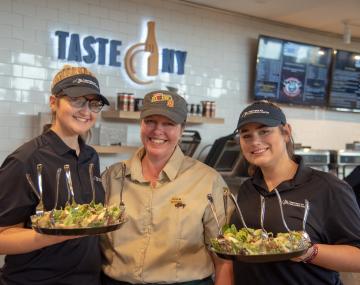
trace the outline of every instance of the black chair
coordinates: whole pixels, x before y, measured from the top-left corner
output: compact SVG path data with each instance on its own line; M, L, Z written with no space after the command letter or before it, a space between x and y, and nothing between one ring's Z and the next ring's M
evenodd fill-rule
M238 141L237 134L233 133L232 134L216 139L204 161L204 163L212 167L224 176L238 176L247 177L248 175L247 168L248 170L248 164L242 156L240 148Z
M184 130L180 141L179 145L184 154L191 157L195 152L197 148L201 141L201 137L198 131L192 130Z

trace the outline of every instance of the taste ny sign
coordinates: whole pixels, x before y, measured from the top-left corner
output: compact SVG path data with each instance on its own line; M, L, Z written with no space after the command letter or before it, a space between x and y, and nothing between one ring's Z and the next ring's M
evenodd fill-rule
M175 73L182 76L185 72L185 64L187 52L168 48L163 48L160 55L155 33L155 22L151 21L147 23L147 33L145 41L137 43L127 48L123 61L125 64L125 71L130 80L135 83L143 85L152 83L159 72L166 73ZM57 58L62 60L71 61L75 61L80 63L106 65L113 67L122 67L121 55L122 41L118 40L109 39L101 37L88 36L82 37L78 34L64 31L55 31L55 35L58 39L57 50ZM146 70L141 75L141 70ZM161 68L160 65L160 58L161 60Z

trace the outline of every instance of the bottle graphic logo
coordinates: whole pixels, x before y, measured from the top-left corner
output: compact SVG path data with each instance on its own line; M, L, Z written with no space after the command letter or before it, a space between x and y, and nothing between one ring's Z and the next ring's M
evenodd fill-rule
M143 52L151 52L147 59L147 76L154 76L158 75L159 65L159 53L155 35L155 22L149 21L147 24L147 35L146 39L144 43L139 43L132 46L128 49L125 55L125 68L126 72L131 80L138 84L143 84L141 85L149 84L153 82L153 80L145 80L141 79L137 76L136 71L134 67L134 63L135 57L138 53Z

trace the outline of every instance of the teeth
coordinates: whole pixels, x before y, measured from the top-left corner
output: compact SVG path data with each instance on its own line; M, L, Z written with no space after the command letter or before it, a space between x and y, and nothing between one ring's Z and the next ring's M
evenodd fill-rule
M151 139L152 142L156 144L161 144L165 143L165 140L159 139Z
M88 120L88 119L76 117L75 119L82 122L87 122Z
M266 149L259 149L254 151L251 153L257 154L262 153L266 151Z

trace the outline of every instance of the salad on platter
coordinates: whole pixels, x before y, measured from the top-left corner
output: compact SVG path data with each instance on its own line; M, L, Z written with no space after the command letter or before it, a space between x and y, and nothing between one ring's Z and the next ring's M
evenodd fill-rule
M51 211L46 211L40 214L31 216L32 225L34 229L73 229L96 228L106 227L119 224L123 222L124 208L116 205L105 206L101 203L96 203L92 202L89 204L68 204L62 209L54 209Z
M242 228L238 231L235 225L223 227L223 235L216 238L211 239L211 245L214 252L230 255L252 256L257 255L267 255L286 254L294 252L301 252L308 249L311 245L310 241L302 231L292 231L284 233L279 233L275 236L270 232L265 233L262 229Z

